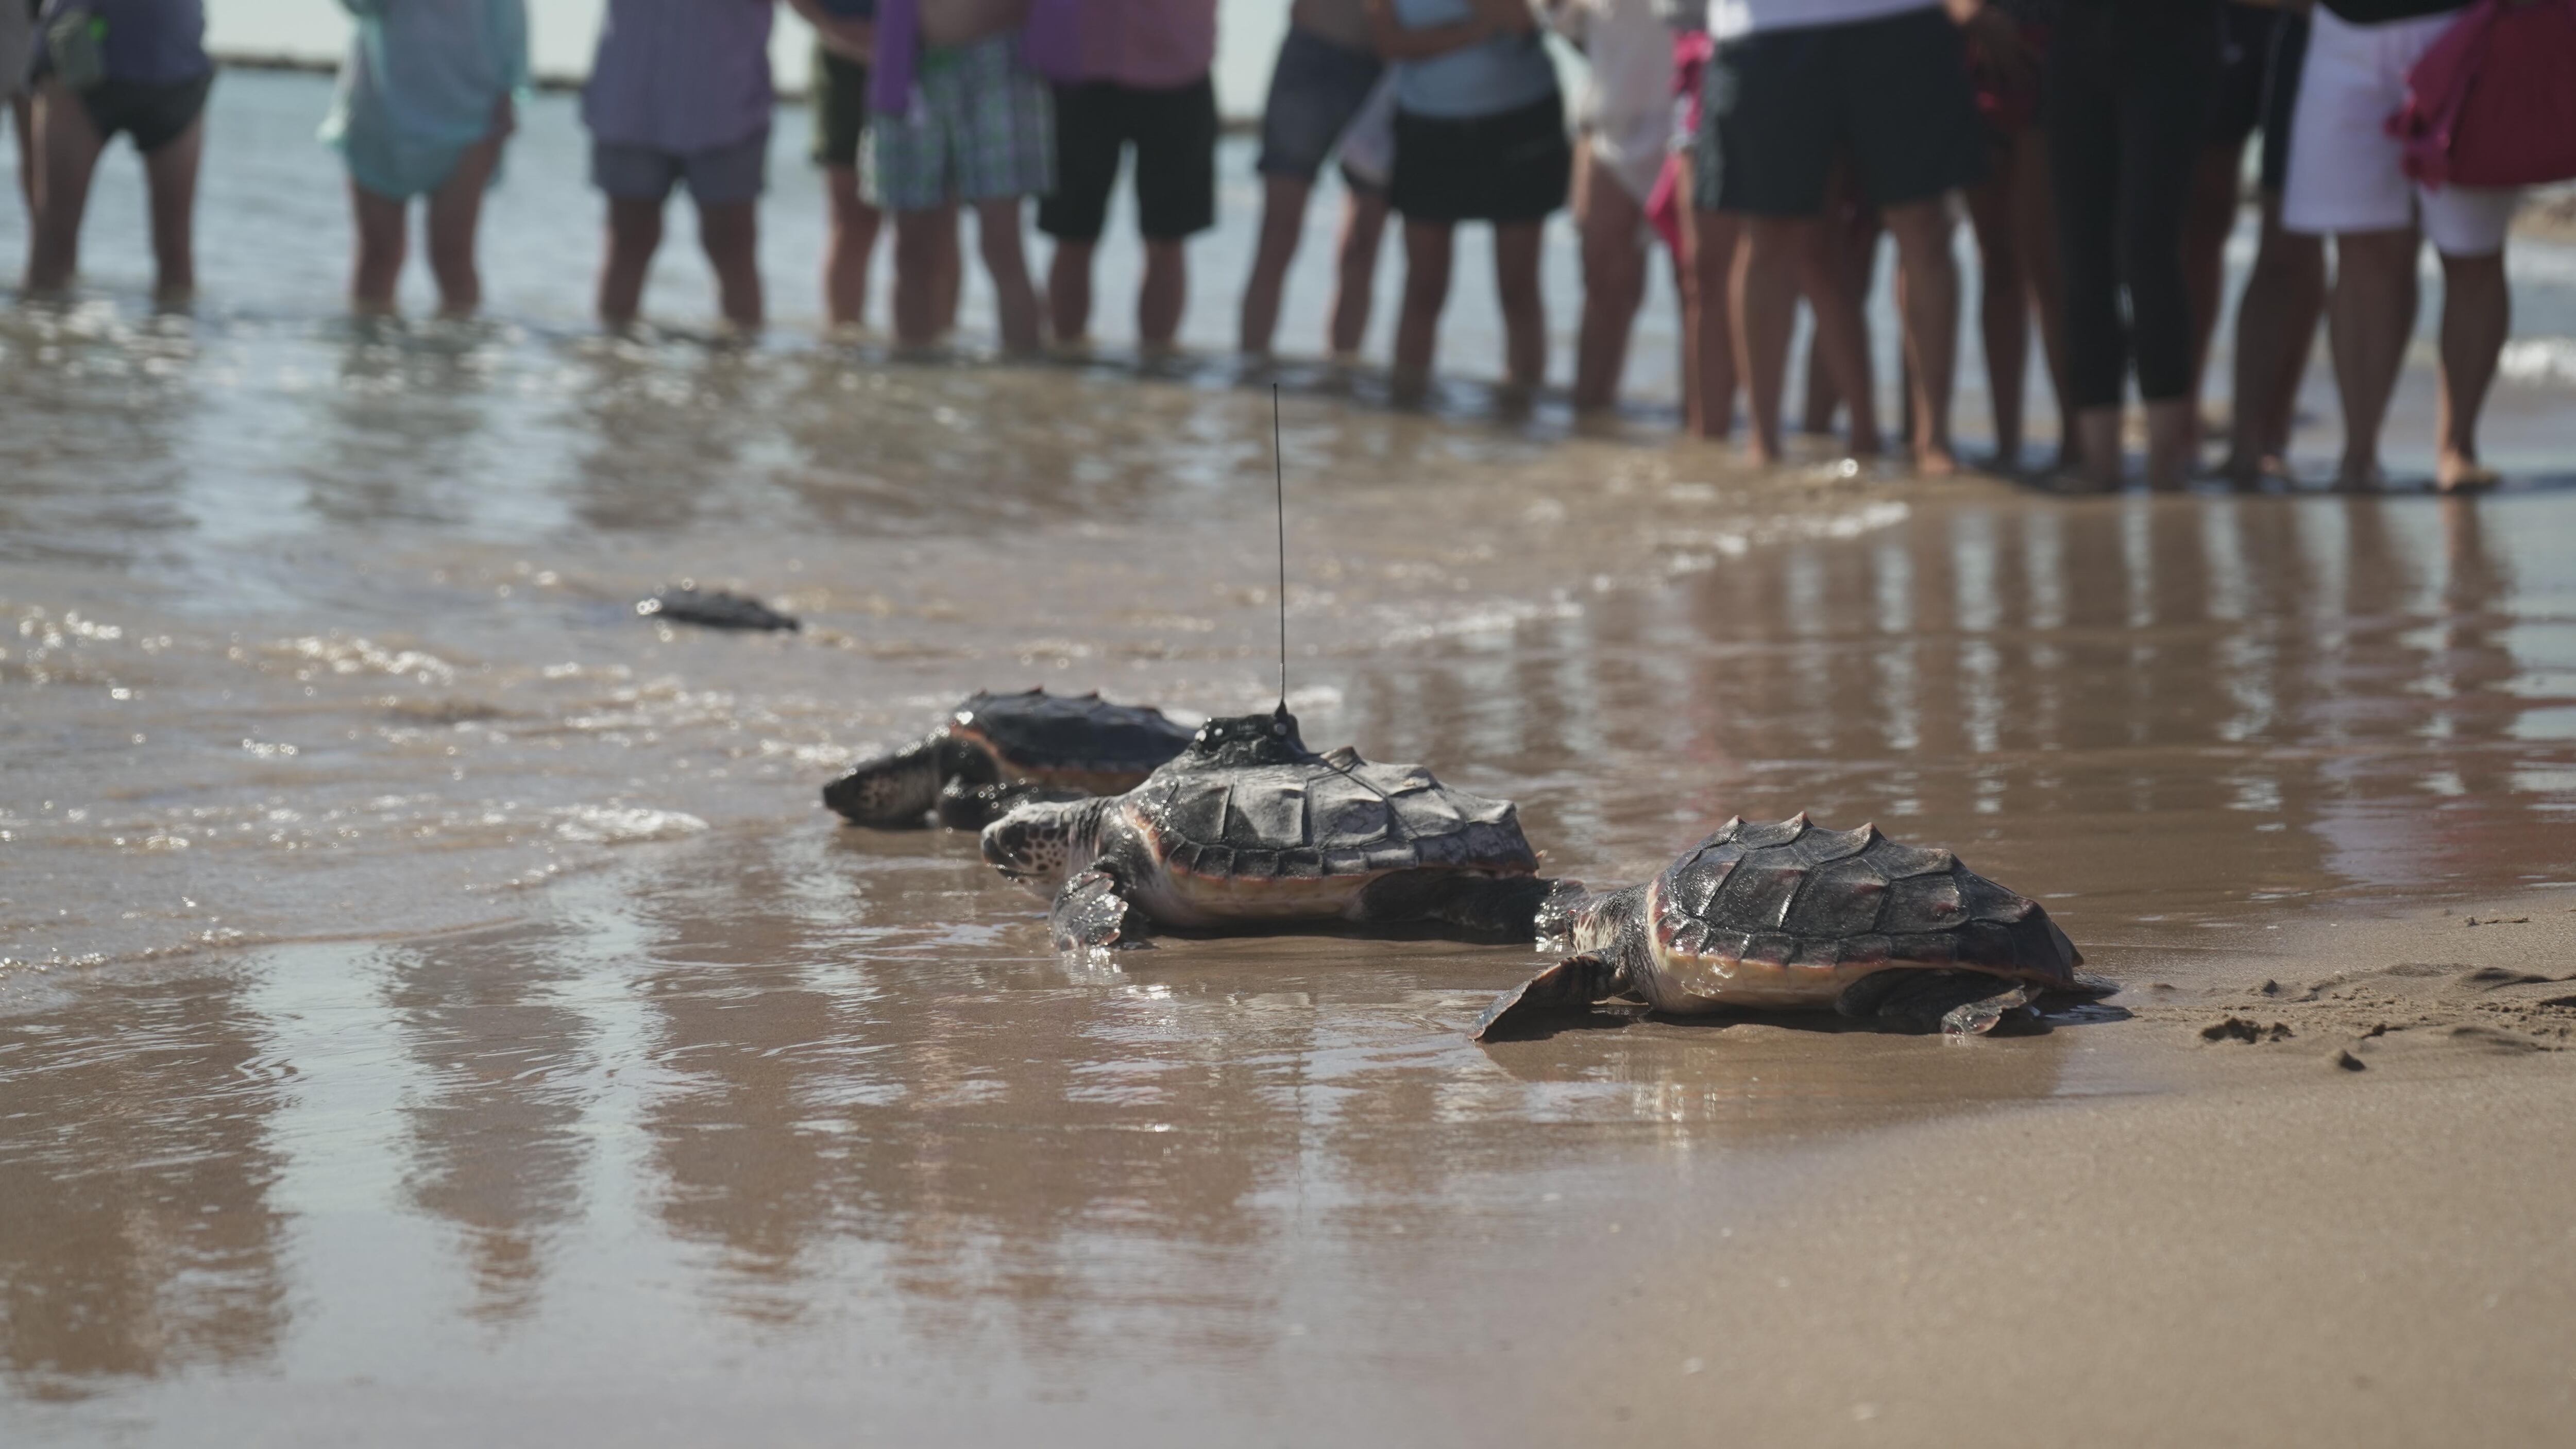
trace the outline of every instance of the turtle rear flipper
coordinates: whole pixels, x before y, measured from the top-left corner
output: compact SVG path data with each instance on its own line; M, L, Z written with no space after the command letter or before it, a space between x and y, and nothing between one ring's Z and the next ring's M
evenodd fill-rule
M1980 1036L1991 1030L2008 1012L2028 1004L2039 994L2032 985L1984 972L1893 969L1866 976L1845 989L1834 1005L1837 1012L1848 1019L1884 1021L1917 1032L1939 1031L1954 1037Z
M1625 987L1624 975L1613 961L1599 954L1583 953L1565 958L1545 968L1489 1005L1470 1033L1471 1040L1482 1042L1532 1035L1544 1035L1553 1020L1586 1012L1594 1003L1617 994Z
M1474 936L1525 943L1537 939L1536 918L1556 884L1531 876L1488 877L1434 869L1395 872L1372 883L1361 896L1360 920L1376 925L1400 925L1429 922L1449 925Z
M1095 868L1076 873L1058 890L1050 914L1050 937L1058 952L1068 955L1082 955L1144 945L1148 919L1121 891L1121 881L1108 871Z

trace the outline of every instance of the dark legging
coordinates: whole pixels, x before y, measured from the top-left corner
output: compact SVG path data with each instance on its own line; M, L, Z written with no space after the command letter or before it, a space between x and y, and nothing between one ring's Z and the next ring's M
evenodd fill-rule
M2182 225L2195 167L2208 132L2219 60L2218 0L2067 0L2050 44L2048 135L2065 299L2064 326L2070 401L2077 409L2119 406L2132 349L2142 398L2153 403L2184 398L2190 389L2194 337L2181 252ZM2119 292L2126 285L2128 318L2123 320Z

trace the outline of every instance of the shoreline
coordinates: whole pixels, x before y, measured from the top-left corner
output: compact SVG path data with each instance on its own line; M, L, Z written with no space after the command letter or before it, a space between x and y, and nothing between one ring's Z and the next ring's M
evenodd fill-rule
M2056 1027L2105 1062L2093 1090L2000 1105L1824 1145L1794 1186L1712 1243L1689 1227L1690 1204L1626 1202L1594 1208L1668 1235L1675 1256L1612 1296L1572 1333L1602 1388L1553 1399L1541 1422L1559 1443L1609 1430L1656 1442L1720 1420L1765 1443L2263 1442L2289 1444L2558 1443L2576 1403L2576 1386L2554 1349L2576 1318L2576 1170L2556 1141L2576 1104L2576 930L2567 890L2546 889L2401 913L2298 923L2281 948L2193 963L2142 952L2116 1006L2131 1020Z

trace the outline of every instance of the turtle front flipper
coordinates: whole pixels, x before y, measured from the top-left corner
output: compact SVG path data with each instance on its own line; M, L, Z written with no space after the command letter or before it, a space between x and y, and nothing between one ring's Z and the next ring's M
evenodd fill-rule
M1624 974L1615 962L1600 954L1584 953L1567 957L1547 967L1488 1006L1469 1036L1479 1042L1545 1033L1551 1020L1585 1012L1595 1003L1619 994L1627 985Z
M1083 955L1144 945L1150 922L1143 912L1122 894L1121 882L1110 871L1094 868L1073 874L1057 892L1050 914L1050 937L1055 948L1065 955Z
M1959 1038L1986 1034L2010 1011L2028 1004L2039 994L2032 985L1984 972L1894 969L1867 976L1847 987L1835 1003L1837 1012L1849 1019L1886 1021L1916 1032L1938 1031Z

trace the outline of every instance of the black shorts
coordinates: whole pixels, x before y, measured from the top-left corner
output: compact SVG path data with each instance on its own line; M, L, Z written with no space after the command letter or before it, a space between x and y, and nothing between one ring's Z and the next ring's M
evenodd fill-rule
M1990 145L1977 109L1960 31L1938 4L1878 19L1761 31L1721 45L1705 74L1701 125L1694 146L1694 197L1702 209L1781 217L1813 217L1823 210L1828 176L1838 156L1849 153L1867 199L1884 207L1932 199L1983 179Z
M1039 203L1038 228L1061 241L1092 242L1101 235L1125 147L1132 143L1136 152L1136 193L1140 234L1153 241L1177 240L1213 227L1215 220L1215 158L1218 124L1212 81L1206 78L1171 89L1144 89L1103 81L1057 86L1055 120L1058 169L1057 188Z
M866 65L817 44L809 82L809 100L814 120L813 161L826 167L855 168L869 117L870 72Z
M130 135L136 150L149 155L183 136L202 114L214 76L211 70L194 78L172 82L142 82L108 79L80 95L81 104L105 143L121 131Z
M2277 196L2285 187L2292 127L2311 24L2307 16L2286 14L2274 34L2268 59L2263 102L2263 136L2261 152L2261 189Z
M1560 95L1552 90L1538 101L1497 115L1469 118L1432 117L1398 108L1394 121L1395 153L1390 189L1391 207L1409 220L1448 223L1482 221L1500 224L1540 221L1566 203L1572 159Z
M2230 2L2222 6L2221 61L2211 123L2210 145L2240 146L2264 120L2265 81L2275 34L2285 13L2272 7Z

